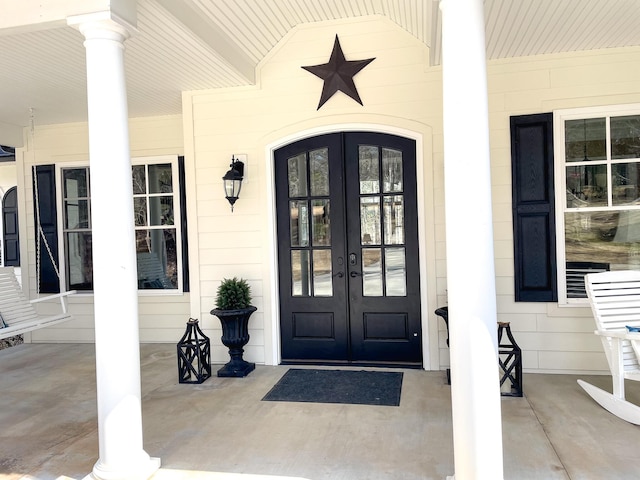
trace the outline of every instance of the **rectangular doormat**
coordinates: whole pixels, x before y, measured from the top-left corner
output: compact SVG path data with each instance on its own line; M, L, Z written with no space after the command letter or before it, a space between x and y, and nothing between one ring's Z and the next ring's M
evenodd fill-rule
M403 376L403 372L358 371L340 370L305 369L289 369L272 389L267 394L262 400L271 401L330 403L372 405L399 406Z

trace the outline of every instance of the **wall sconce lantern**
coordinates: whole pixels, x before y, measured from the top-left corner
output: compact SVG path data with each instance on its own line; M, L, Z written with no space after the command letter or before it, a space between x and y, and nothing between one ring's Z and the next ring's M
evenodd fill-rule
M222 178L226 198L229 202L231 206L231 211L233 212L234 203L238 199L242 184L244 172L244 163L238 159L237 161L232 154L232 162L229 169Z

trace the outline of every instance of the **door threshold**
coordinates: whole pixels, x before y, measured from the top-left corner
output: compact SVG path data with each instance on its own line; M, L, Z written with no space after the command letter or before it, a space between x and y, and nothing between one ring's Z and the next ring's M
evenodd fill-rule
M317 360L297 359L295 360L282 360L279 365L288 366L323 366L346 367L366 367L389 368L418 369L423 369L422 363L418 362L384 362L362 361L353 362L345 361Z

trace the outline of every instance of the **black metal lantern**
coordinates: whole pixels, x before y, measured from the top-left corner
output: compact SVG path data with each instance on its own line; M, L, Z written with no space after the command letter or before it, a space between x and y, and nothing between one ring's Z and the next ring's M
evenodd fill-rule
M229 202L231 206L231 210L233 213L233 207L240 194L244 172L244 162L235 159L232 155L232 162L230 165L231 169L227 171L223 177L223 184L226 198Z
M199 384L203 382L211 376L210 345L210 340L201 330L198 325L198 319L190 318L184 335L177 344L179 383L190 383Z
M498 322L498 350L500 373L501 374L500 383L501 387L508 379L511 387L509 391L501 391L501 396L510 396L523 397L522 374L522 353L521 349L517 344L512 334L509 322ZM503 340L503 332L506 332L507 338Z

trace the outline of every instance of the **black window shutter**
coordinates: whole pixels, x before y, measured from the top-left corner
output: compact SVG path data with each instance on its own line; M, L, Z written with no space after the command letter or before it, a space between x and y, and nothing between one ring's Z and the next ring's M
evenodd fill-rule
M20 260L19 236L18 219L17 187L12 187L5 194L2 207L3 215L3 253L5 266L20 266Z
M187 222L186 199L185 167L184 156L178 156L178 169L180 190L181 230L182 252L183 282L183 292L190 292L189 278L188 247Z
M553 115L550 113L511 117L512 192L515 282L515 301L526 302L552 302L557 300L556 254L555 241L555 219L553 147Z
M58 255L58 244L56 195L55 174L55 165L42 165L37 167L34 179L34 208L36 241L39 242L40 256L40 263L37 267L40 273L39 286L39 291L43 293L60 293L60 283L55 268L59 266ZM47 243L38 232L38 221L43 231Z

